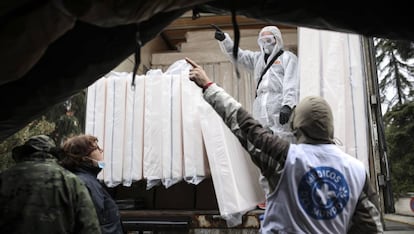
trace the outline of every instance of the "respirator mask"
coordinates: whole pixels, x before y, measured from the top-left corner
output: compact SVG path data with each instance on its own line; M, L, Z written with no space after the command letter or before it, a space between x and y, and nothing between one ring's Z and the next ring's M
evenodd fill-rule
M260 47L265 53L266 54L271 54L276 44L276 41L274 36L272 35L266 35L258 38L258 44Z

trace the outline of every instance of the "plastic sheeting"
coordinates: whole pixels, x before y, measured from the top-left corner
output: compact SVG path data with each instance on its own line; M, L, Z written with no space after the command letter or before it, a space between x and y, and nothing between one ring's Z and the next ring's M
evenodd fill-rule
M86 119L86 126L85 133L93 135L97 137L100 144L104 149L106 168L98 174L98 178L104 181L108 187L113 187L122 184L130 187L133 181L142 180L143 123L143 87L144 81L143 77L136 76L137 89L131 89L131 79L127 79L132 74L126 73L109 72L105 77L100 79L88 88Z
M367 118L368 120L367 105L367 97L365 83L365 79L367 79L364 67L361 37L357 35L304 28L299 28L299 45L298 52L300 75L300 98L310 95L316 95L324 97L332 107L334 119L334 135L340 147L347 153L357 158L363 162L368 170L369 166L368 133Z
M87 97L86 116L85 133L93 135L97 137L100 145L104 148L105 130L105 119L106 111L105 113L106 105L106 85L107 79L103 78L97 81L91 86L88 88ZM103 180L103 171L97 175L99 179Z
M167 75L163 78L162 93L163 97L162 108L166 114L165 118L163 118L162 130L163 134L163 150L162 154L163 170L162 184L167 188L183 179L183 164L182 139L181 96L181 77L178 75Z
M255 208L258 203L262 202L265 193L258 182L260 174L256 166L253 164L247 151L243 148L238 140L210 105L206 103L200 106L202 133L204 137L215 191L217 195L217 200L221 215L227 222L228 226L235 226L241 224L242 215L246 212Z
M236 138L213 109L203 99L201 89L188 79L188 72L191 66L183 60L179 60L170 66L165 73L158 69L148 71L145 76L137 76L135 89L131 89L131 73L110 72L88 88L88 93L86 123L86 133L97 136L104 149L104 159L107 165L98 176L107 186L112 187L119 185L129 186L135 181L147 179L147 189L161 184L167 188L184 179L188 183L197 184L207 177L212 177L221 216L227 221L228 226L235 226L242 223L242 215L246 212L255 208L258 203L262 201L264 194L260 186L257 182L260 176L259 172L247 153Z
M108 157L104 157L105 163L112 169L103 171L103 176L105 181L108 181L108 186L113 187L118 185L122 182L123 151L125 147L123 143L124 141L125 112L126 94L126 83L123 79L123 77L115 76L106 82L107 87L106 94L105 121L105 126L104 127L105 131L103 145ZM122 160L118 160L120 157Z
M123 167L123 185L127 186L131 186L132 182L141 180L143 177L143 170L142 166L144 141L144 135L143 131L144 125L144 98L145 76L135 76L135 89L131 88L132 79L128 79L127 77L131 77L131 73L124 73L124 78L127 82L127 86L125 123L125 129Z
M188 73L184 73L181 77L182 87L181 98L182 96L182 120L184 126L192 126L183 128L183 143L184 165L185 168L184 173L184 178L188 183L197 184L201 182L204 179L205 175L210 175L210 171L208 165L207 156L200 123L200 116L199 107L205 102L203 98L201 89L188 79ZM186 63L185 61L181 60L176 63L176 65L180 66L181 61Z
M164 74L160 69L149 70L146 75L136 76L134 90L131 86L132 73L122 72L111 72L97 81L88 88L86 123L85 133L97 136L104 150L104 159L107 165L98 176L109 187L114 187L118 185L131 186L132 182L147 179L147 190L161 183L167 188L184 179L187 183L197 184L210 175L206 151L202 135L197 107L204 101L200 89L192 82L188 80L188 71L190 67L184 60L180 60L170 66Z
M145 85L145 95L144 128L144 150L143 173L144 176L147 180L147 188L149 189L161 182L163 176L162 167L163 164L162 159L163 140L162 131L164 122L162 118L167 116L165 114L163 117L162 100L164 98L162 90L162 70L150 70L147 74Z

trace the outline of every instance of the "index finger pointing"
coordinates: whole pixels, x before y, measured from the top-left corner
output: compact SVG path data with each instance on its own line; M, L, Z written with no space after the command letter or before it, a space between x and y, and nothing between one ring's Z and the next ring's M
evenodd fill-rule
M185 57L185 59L189 64L193 66L193 68L195 68L199 67L199 65L187 57Z

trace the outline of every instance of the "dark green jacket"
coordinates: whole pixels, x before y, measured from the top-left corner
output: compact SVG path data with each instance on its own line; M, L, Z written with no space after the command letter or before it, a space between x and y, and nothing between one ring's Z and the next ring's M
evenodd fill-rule
M59 233L90 234L101 233L95 209L88 191L83 183L77 176L58 165L53 156L45 158L28 157L0 174L0 233L5 233L9 234L18 233L33 233L46 234Z

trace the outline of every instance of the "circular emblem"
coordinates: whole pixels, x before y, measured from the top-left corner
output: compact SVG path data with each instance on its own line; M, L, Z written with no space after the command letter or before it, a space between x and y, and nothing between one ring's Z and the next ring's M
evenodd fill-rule
M298 195L301 206L312 218L320 220L327 220L335 218L337 214L341 213L349 200L349 188L344 176L336 169L329 167L317 167L308 171L301 179L298 189Z

